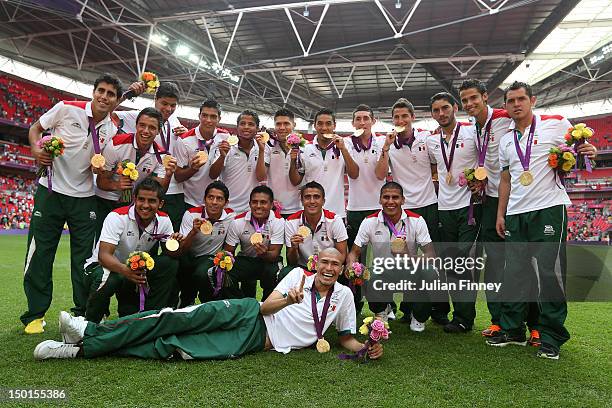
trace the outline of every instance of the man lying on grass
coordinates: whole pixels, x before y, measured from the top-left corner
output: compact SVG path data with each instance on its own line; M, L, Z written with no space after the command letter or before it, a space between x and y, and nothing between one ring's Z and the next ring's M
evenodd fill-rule
M317 342L317 349L322 352L328 350L328 345L322 336L333 322L338 331L340 344L350 351L357 352L364 346L352 336L356 331L356 313L351 290L336 281L342 270L344 256L333 247L319 253L316 274L306 278L301 268L297 268L290 272L262 304L252 298L220 300L175 310L169 308L156 311L148 311L97 324L61 312L59 326L64 342L49 340L40 343L34 350L35 359L86 357L91 358L106 355L161 359L167 359L178 353L183 359L222 359L238 357L248 353L272 349L285 354L294 349L306 348ZM379 359L383 354L382 345L376 344L368 348L369 359ZM313 314L313 302L316 306L317 319Z

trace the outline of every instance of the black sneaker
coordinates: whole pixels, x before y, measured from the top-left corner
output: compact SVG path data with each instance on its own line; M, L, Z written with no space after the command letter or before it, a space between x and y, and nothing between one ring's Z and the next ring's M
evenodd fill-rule
M507 333L503 332L499 332L499 333L492 336L486 339L486 343L491 346L503 347L510 344L524 346L527 344L527 340L525 334L517 335L512 336Z
M461 323L459 323L455 321L452 321L447 324L443 327L444 332L449 333L466 333L470 331L472 327L467 327L467 326Z
M441 326L445 326L449 324L450 322L450 321L447 317L443 316L439 317L434 317L432 316L431 318L432 322L436 324Z
M542 343L539 348L536 354L537 357L549 359L558 360L559 358L559 350L548 344L544 343Z

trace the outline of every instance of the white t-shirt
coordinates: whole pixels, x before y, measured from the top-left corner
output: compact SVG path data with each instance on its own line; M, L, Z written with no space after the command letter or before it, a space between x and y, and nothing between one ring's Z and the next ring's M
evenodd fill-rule
M437 197L434 184L432 179L431 164L427 148L427 141L429 137L433 137L429 131L420 129L414 129L414 140L411 148L407 145L400 145L397 138L396 143L389 148L389 158L390 170L394 181L398 183L402 186L404 192L405 202L403 208L413 209L425 207L437 203ZM398 144L401 148L397 148Z
M89 129L89 118L92 117L91 102L79 101L63 101L58 103L52 108L40 117L39 122L42 128L51 130L51 135L60 137L64 142L65 147L64 154L53 160L52 185L53 191L72 197L89 197L94 195L94 180L90 161L94 154L93 139ZM117 130L108 114L102 121L95 125L99 136L100 147L101 151L113 137ZM40 184L48 188L47 175L39 179Z
M106 147L103 154L106 160L104 170L115 172L119 164L124 160L128 160L136 165L139 175L138 179L133 183L136 184L152 174L163 179L165 176L165 169L157 153L162 149L154 142L146 153L136 163L136 158L138 149L137 145L136 138L133 134L118 134L113 138L111 143ZM121 191L105 191L96 186L95 191L96 195L102 198L113 201L118 201L121 196ZM116 179L120 176L116 173L112 175Z
M501 175L501 171L499 163L499 144L501 139L508 129L512 120L504 109L495 109L488 107L488 113L487 120L484 127L481 132L481 147L485 136L485 130L490 120L491 121L489 142L485 159L484 166L487 172L487 178L486 195L493 197L498 197L498 189Z
M373 256L383 258L392 257L390 242L396 237L385 222L383 215L383 211L380 210L367 217L361 224L354 243L356 245L363 249L369 244L372 244ZM428 230L427 225L423 217L409 210L404 210L398 223L395 224L396 230L404 235L408 249L408 253L411 257L417 255L417 249L432 242Z
M303 243L299 245L299 255L298 264L305 266L309 257L314 254L317 254L324 249L335 247L336 243L348 240L347 231L343 221L339 216L332 212L327 210L323 210L321 217L314 231L311 230L311 235L304 239ZM306 224L304 218L304 211L300 210L286 219L285 224L285 244L288 248L292 248L291 241L291 237L296 234L299 227Z
M290 305L273 314L263 316L269 338L275 351L286 354L292 350L311 346L317 341L317 337L312 309L311 291L315 277L313 275L305 278L304 291L304 298L302 302ZM336 282L330 299L330 303L323 329L323 335L333 323L339 334L356 334L356 311L353 298L353 294L348 287ZM298 287L301 282L303 270L299 267L292 270L278 285L274 290L285 295L291 288ZM323 309L325 298L321 298L316 302L317 312L321 317Z
M501 168L509 168L511 179L511 189L507 211L507 215L519 214L552 207L558 205L570 205L571 202L564 187L560 182L554 171L548 164L548 158L549 150L565 142L564 136L571 124L566 118L558 115L536 115L536 128L534 132L529 169L533 177L533 183L524 187L519 180L520 174L524 171L515 147L513 130L515 125L512 121L508 132L504 135L500 143L499 158ZM519 141L521 152L525 153L529 133L531 126L528 126Z
M466 168L477 168L477 160L476 133L474 125L457 123L457 126L461 126L456 139L455 136L456 127L453 133L451 143L445 144L445 148L447 159L450 160L450 154L453 142L456 145L453 159L450 170L453 177L450 185L446 182L447 171L441 148L441 134L436 134L432 135L427 138L427 148L431 162L437 164L438 178L439 182L438 197L438 210L453 210L468 207L470 203L471 193L467 186L458 186L459 176Z
M212 138L207 142L201 134L199 126L181 135L176 141L174 153L177 160L177 166L183 168L189 167L191 159L195 156L200 149L205 149L209 155L208 161L202 166L198 170L195 174L188 179L182 182L185 202L193 206L198 206L203 205L205 188L213 181L209 175L209 170L212 163L213 146L230 135L218 132L216 128Z
M377 162L380 157L385 140L385 136L371 136L371 147L365 152L359 144L356 149L351 136L345 139L345 144L352 158L359 167L359 175L357 179L348 178L348 182L349 186L347 210L352 211L374 210L380 208L378 193L386 180L379 180L375 174L375 170Z
M104 242L116 245L114 256L121 262L125 262L131 252L138 251L143 251L148 252L158 241L152 238L150 234L164 234L170 236L173 232L172 224L167 214L160 211L157 212L155 220L151 221L142 234L139 233L139 228L135 218L134 210L134 206L124 206L116 209L110 212L104 221L99 241L96 245L91 257L86 261L85 266L86 267L93 263L98 262L98 257L100 242ZM164 242L168 239L163 238L159 241Z
M269 151L270 159L270 163L268 171L268 186L273 190L276 200L282 204L281 215L291 214L302 208L300 197L300 192L297 186L294 186L289 179L289 172L291 157L291 148L285 153L282 149L279 142L273 144L271 139L266 146Z
M238 212L243 211L247 211L249 207L249 197L252 190L261 183L256 178L256 167L259 154L259 149L257 144L253 139L253 144L248 155L236 145L232 146L226 156L224 162L224 166L219 178L225 183L230 193L228 206L234 209ZM213 146L213 158L211 162L211 166L220 156L218 146ZM264 148L264 161L267 166L270 163L269 150Z
M304 175L303 183L314 181L318 182L324 187L325 193L325 207L332 211L342 218L346 217L344 193L344 185L345 163L340 151L338 156L332 148L326 152L325 159L318 147L318 136L316 136L311 144L307 144L300 155L300 166L297 170Z
M257 257L257 253L250 241L250 236L256 232L251 220L251 210L237 215L230 225L229 231L226 238L226 243L235 247L240 243L241 249L240 254L250 257ZM284 242L284 226L285 222L283 218L277 217L274 212L270 211L268 218L264 224L262 231L264 245L274 245L278 244L282 245Z
M234 220L235 214L231 208L226 208L222 211L220 219L215 222L211 234L207 235L199 232L194 236L190 250L194 256L213 255L222 249L228 231L232 221ZM193 207L185 212L183 216L180 228L180 232L183 236L187 236L193 228L193 221L196 219L207 219L208 217L204 207Z
M173 156L175 156L174 151L177 137L174 133L173 129L181 125L181 124L175 111L162 126L158 135L156 136L155 141L165 152L167 152ZM114 112L120 121L118 133L136 133L136 119L140 111L136 110L130 110L128 111L116 111ZM180 194L183 193L183 188L182 183L177 183L174 176L171 179L166 195Z

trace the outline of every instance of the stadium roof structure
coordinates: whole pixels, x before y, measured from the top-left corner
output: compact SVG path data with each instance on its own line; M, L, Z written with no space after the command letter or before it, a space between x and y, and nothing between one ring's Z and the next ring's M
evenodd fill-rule
M23 1L0 1L0 54L49 71L87 82L103 71L114 72L127 82L134 81L144 69L159 73L159 79L175 81L181 89L183 103L197 105L203 98L212 97L233 111L248 107L269 113L285 105L307 121L319 107L330 107L346 118L358 103L367 103L383 116L388 116L390 106L398 97L407 96L422 113L427 110L429 96L443 89L457 95L456 87L466 78L473 77L486 81L494 101L500 103L502 83L515 77L535 82L540 106L573 101L585 102L610 97L610 67L612 63L612 0L412 0L315 0L311 1L263 0L54 0ZM575 46L557 47L546 39L554 29L563 33L562 43ZM579 13L570 22L563 21L571 13Z

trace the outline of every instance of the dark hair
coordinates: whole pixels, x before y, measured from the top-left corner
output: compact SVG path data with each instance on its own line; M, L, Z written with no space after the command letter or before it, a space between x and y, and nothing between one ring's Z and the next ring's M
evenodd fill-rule
M123 93L123 86L119 78L112 74L108 73L104 73L97 78L94 83L94 91L96 90L99 84L103 82L114 86L117 94L118 99Z
M413 105L408 99L404 98L399 98L394 104L392 107L392 111L391 112L393 117L394 111L394 110L400 108L404 108L408 109L411 114L413 115L415 114L415 110Z
M430 99L430 111L432 108L434 103L439 100L444 100L448 101L451 105L455 105L457 104L454 98L450 93L446 92L440 92L433 95Z
M151 176L148 176L136 185L134 191L134 198L136 198L141 190L152 191L156 193L158 199L161 201L165 193L164 188L160 183Z
M314 120L315 124L319 115L329 115L332 117L332 121L335 123L336 122L336 118L335 114L332 109L327 108L323 108L321 109L315 113L314 118Z
M381 188L380 192L380 196L382 196L382 194L383 190L390 189L395 189L400 191L400 195L403 196L403 190L402 186L398 183L394 181L388 181L390 182L386 182Z
M477 90L481 95L483 95L488 92L485 83L477 79L467 79L462 82L459 88L459 92L469 89L473 88Z
M237 118L237 124L238 126L243 116L252 116L255 121L257 128L260 124L260 120L258 114L251 110L247 109L243 111L242 111Z
M205 108L211 108L216 109L219 116L220 118L221 114L221 109L219 103L215 100L210 99L205 101L200 105L199 113L200 112L201 113L204 107Z
M355 117L355 114L359 111L368 111L370 115L371 118L374 119L374 113L371 107L365 104L360 104L353 110L352 114L352 118L354 121Z
M322 197L325 198L325 191L323 186L319 183L315 181L310 181L299 188L300 192L300 197L303 198L303 195L305 190L310 188L317 189L322 193Z
M533 92L532 87L528 84L524 82L516 81L513 82L513 83L504 90L504 102L506 102L507 97L507 93L512 90L517 90L523 88L524 88L529 98L533 97Z
M136 120L136 125L141 117L142 116L147 116L158 120L158 130L162 128L163 122L163 117L161 113L156 109L152 107L147 107L138 113Z
M254 195L258 193L262 193L268 195L271 203L274 201L274 194L272 190L267 186L263 185L259 185L254 188L251 192L249 197L249 201L251 201Z
M168 98L175 98L178 103L179 99L179 89L177 85L171 82L162 82L158 88L155 95L155 99L163 98L167 97Z
M294 113L291 111L285 108L280 108L280 109L276 111L274 115L274 119L275 119L280 116L285 116L289 117L293 122L295 118L295 117Z
M226 201L230 200L229 199L229 190L226 185L222 182L218 180L217 180L211 183L206 187L204 197L206 197L210 191L210 190L215 189L222 191L223 194Z

